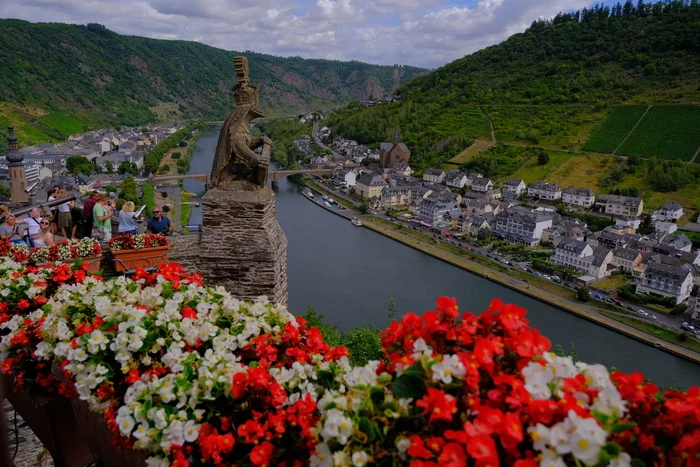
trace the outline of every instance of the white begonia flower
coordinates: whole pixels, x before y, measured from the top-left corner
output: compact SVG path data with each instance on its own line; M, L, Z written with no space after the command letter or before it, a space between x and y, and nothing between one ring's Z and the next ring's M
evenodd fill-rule
M329 447L326 443L321 443L317 445L316 444L315 449L316 453L310 457L310 467L333 467L333 459L332 454Z
M627 453L623 452L618 455L618 457L609 461L608 467L631 467L631 456Z
M577 415L573 411L569 411L568 417L575 429L571 434L570 439L571 453L579 460L585 464L591 466L598 464L601 448L606 443L607 433L598 423L594 418L582 418Z
M167 427L168 423L167 422L165 411L162 409L157 409L153 416L153 420L155 425L155 429L162 430Z
M144 423L142 423L132 432L132 436L138 440L139 440L145 437L147 433L148 428L149 428L148 424Z
M169 467L170 463L167 459L163 459L158 457L149 457L146 461L146 466L149 467Z
M435 382L441 381L445 384L449 384L453 382L453 377L460 380L464 378L466 374L466 370L464 366L457 355L445 355L441 361L431 367L432 375L432 380Z
M570 433L574 428L570 420L568 418L561 422L556 424L550 428L550 444L558 454L563 455L571 452L570 437Z
M548 352L543 354L544 360L548 362L548 365L552 370L557 378L569 378L577 375L578 371L571 357L562 357L550 352Z
M614 415L621 417L628 411L626 406L627 402L623 400L619 392L615 386L611 385L601 390L598 394L590 408L591 410L603 413L607 415Z
M545 451L542 458L540 462L540 467L567 467L567 466L562 457L558 456L550 451Z
M184 433L185 441L191 443L197 440L199 435L200 425L196 424L194 420L190 420L185 423L184 428Z
M522 371L523 378L525 379L525 389L529 392L533 399L540 400L550 399L552 395L549 383L553 381L555 375L552 369L548 366L543 366L539 363L535 362L530 362Z
M333 463L334 467L349 467L351 464L350 458L348 456L344 451L338 451L333 454Z
M351 458L352 462L355 467L363 467L368 463L369 459L369 458L368 454L364 451L357 451L352 454Z
M321 434L322 437L327 440L334 437L340 444L346 444L353 431L353 424L351 419L345 416L345 413L337 409L331 409L326 412L326 419Z
M546 450L551 441L551 436L550 429L544 425L539 422L535 427L531 426L527 430L531 437L533 441L533 446L535 450L542 452Z

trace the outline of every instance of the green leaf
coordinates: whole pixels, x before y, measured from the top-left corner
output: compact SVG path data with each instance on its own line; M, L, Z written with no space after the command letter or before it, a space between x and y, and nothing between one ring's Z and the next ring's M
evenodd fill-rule
M423 367L421 362L417 362L405 370L404 369L403 375L412 375L416 376L425 377L425 370Z
M622 451L622 449L617 443L611 442L603 446L603 450L607 453L613 458L616 458Z
M595 411L591 412L597 420L602 424L605 425L608 421L610 417L607 415L603 413Z
M259 366L259 362L255 361L252 361L247 365L251 368L257 368Z
M625 431L634 427L638 425L635 423L621 423L619 424L615 424L612 428L612 433L619 433Z
M384 399L384 389L379 387L372 387L370 390L370 398L375 405L377 405L381 403Z
M367 436L367 441L371 443L376 439L376 434L373 426L370 420L365 417L360 417L358 424L358 429Z
M404 373L396 379L396 380L392 385L392 390L396 397L401 398L413 398L415 399L420 397L426 392L426 387L422 377Z

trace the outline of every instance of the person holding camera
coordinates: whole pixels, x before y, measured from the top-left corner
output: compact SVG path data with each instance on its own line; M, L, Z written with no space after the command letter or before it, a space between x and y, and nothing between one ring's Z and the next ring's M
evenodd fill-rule
M99 195L98 200L93 209L93 222L92 237L97 239L102 242L108 242L112 237L111 217L113 213L113 203L109 200L109 196L103 193Z
M8 214L5 219L5 221L0 227L0 239L4 240L8 240L12 243L26 245L26 243L23 238L23 236L20 232L20 227L16 223L16 218L13 214Z
M135 222L140 219L136 218L136 214L134 211L135 205L132 201L127 201L123 205L118 217L119 217L118 233L125 233L136 234L136 226Z

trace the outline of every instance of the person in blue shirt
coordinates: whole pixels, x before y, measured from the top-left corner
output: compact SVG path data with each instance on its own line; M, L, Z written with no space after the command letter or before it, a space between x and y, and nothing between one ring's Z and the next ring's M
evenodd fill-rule
M147 226L147 230L152 233L157 234L167 234L171 232L173 227L168 217L163 214L161 207L154 207L153 212L153 218L149 220Z

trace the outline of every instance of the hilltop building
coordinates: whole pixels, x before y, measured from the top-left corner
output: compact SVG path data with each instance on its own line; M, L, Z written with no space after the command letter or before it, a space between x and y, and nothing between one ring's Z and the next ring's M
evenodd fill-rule
M408 165L410 158L411 152L404 143L399 142L398 132L394 132L394 139L393 143L381 143L380 148L380 154L379 156L381 168L388 168L400 165Z

